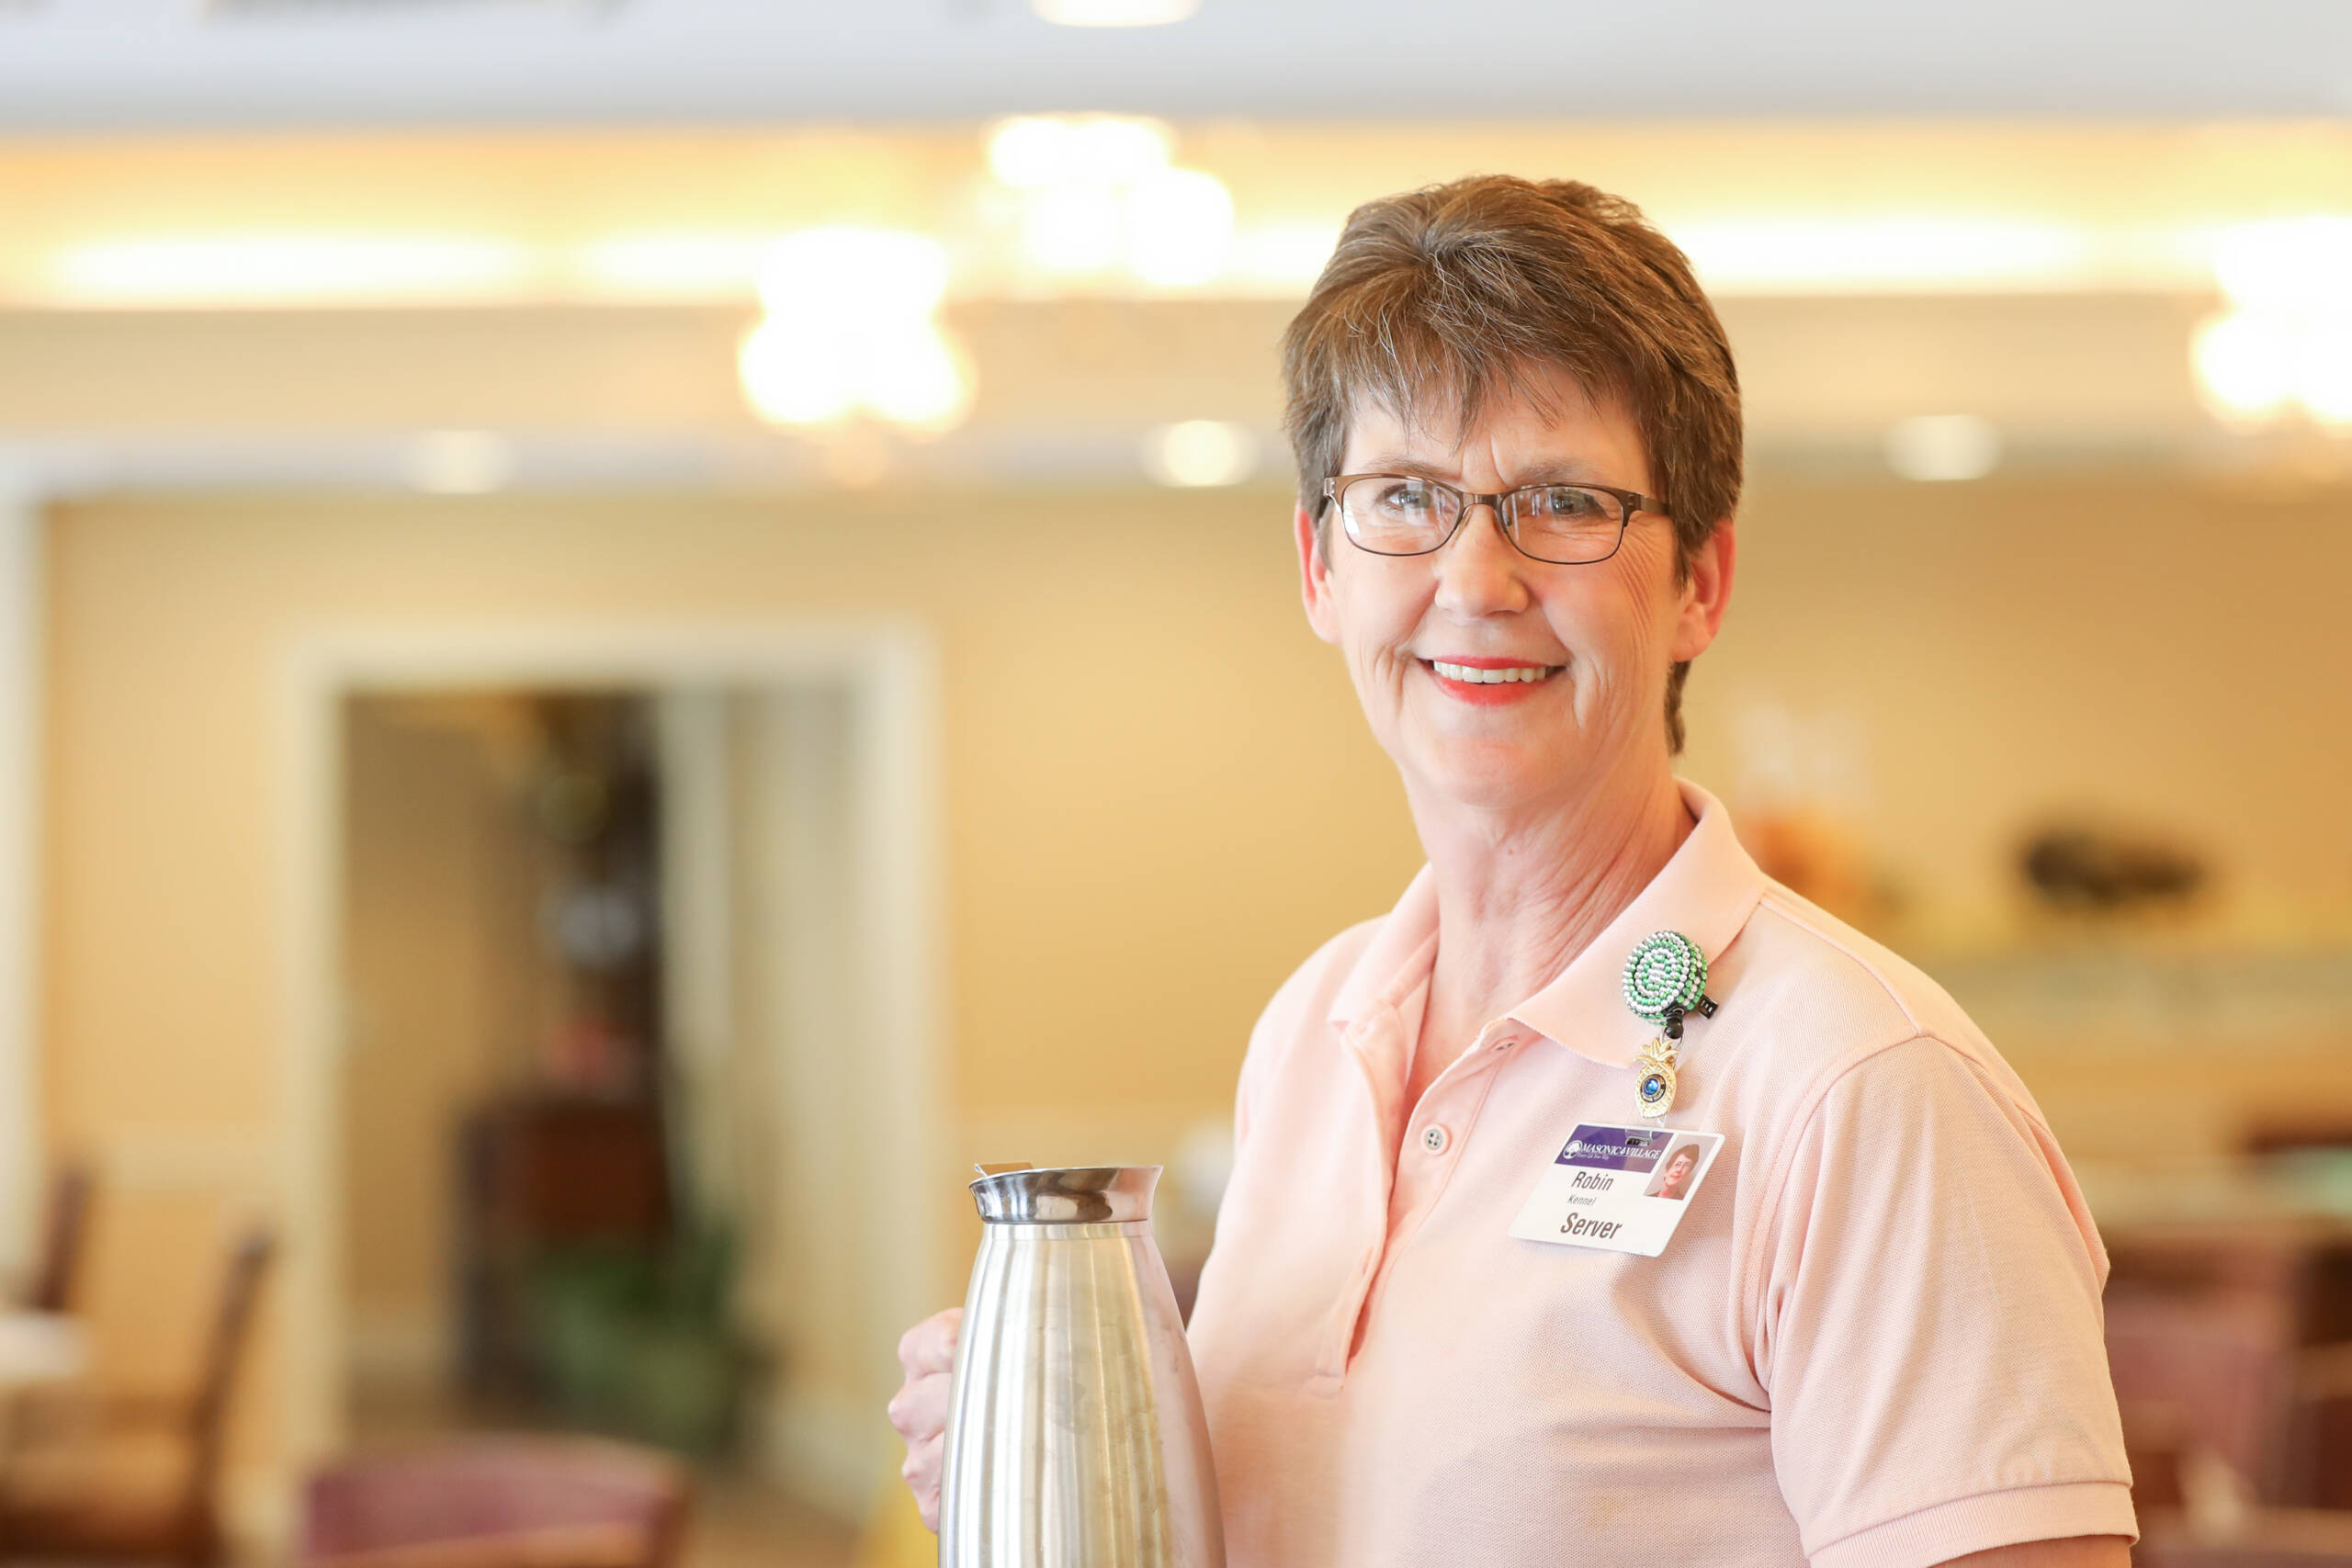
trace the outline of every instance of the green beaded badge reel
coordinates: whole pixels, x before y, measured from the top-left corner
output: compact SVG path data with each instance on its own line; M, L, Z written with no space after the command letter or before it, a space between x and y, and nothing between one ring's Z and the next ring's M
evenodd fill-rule
M1678 931L1662 931L1642 940L1629 955L1623 975L1623 992L1629 1009L1638 1017L1661 1026L1661 1032L1645 1046L1637 1066L1637 1104L1642 1116L1655 1120L1672 1110L1677 1089L1676 1053L1687 1013L1712 1016L1718 1006L1704 994L1709 971L1704 954L1696 943Z

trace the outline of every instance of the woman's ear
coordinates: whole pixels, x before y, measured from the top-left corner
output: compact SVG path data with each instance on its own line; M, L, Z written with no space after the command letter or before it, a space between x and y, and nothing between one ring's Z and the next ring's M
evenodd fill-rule
M1704 651L1717 637L1730 596L1736 567L1736 547L1735 520L1728 518L1720 523L1690 560L1670 655L1674 663L1687 662Z
M1301 580L1302 598L1310 627L1321 640L1335 644L1339 641L1337 615L1331 598L1330 566L1312 514L1303 504L1295 509L1294 530Z

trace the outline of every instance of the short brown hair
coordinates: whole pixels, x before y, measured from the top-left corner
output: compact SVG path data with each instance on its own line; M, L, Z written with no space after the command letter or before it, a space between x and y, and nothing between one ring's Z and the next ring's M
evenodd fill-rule
M1352 212L1331 257L1283 339L1286 429L1297 461L1300 498L1323 538L1322 482L1340 472L1351 410L1367 394L1408 419L1434 401L1466 424L1510 370L1534 365L1563 367L1591 389L1623 399L1643 438L1654 470L1651 479L1674 518L1678 571L1736 510L1742 481L1742 418L1736 374L1724 331L1682 253L1626 201L1582 184L1487 175L1368 202ZM1675 665L1665 695L1669 747L1679 752L1685 738L1679 705L1689 664Z

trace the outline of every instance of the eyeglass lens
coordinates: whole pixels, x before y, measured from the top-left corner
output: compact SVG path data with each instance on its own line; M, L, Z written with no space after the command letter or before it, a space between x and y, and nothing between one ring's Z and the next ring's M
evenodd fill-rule
M1427 553L1440 547L1460 524L1465 502L1463 492L1430 480L1397 476L1374 476L1351 479L1339 496L1344 527L1352 542L1376 554L1408 555ZM1574 485L1548 485L1516 489L1503 499L1505 526L1519 548L1532 558L1558 564L1582 564L1607 558L1617 548L1624 520L1620 501L1607 492Z

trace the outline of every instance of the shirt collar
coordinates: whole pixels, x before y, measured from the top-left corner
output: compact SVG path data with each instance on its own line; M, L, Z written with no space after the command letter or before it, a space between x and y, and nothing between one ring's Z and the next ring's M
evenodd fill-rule
M1713 965L1741 931L1760 898L1767 879L1737 840L1726 810L1712 795L1685 780L1677 783L1697 824L1668 863L1600 934L1543 989L1509 1011L1510 1017L1592 1060L1609 1066L1632 1065L1657 1027L1633 1015L1622 996L1622 969L1638 942L1656 931L1671 929L1692 938ZM1396 1006L1427 980L1435 954L1437 910L1433 874L1425 864L1357 961L1339 991L1328 1016L1343 1029L1380 1005ZM1711 985L1715 1001L1727 1000Z

